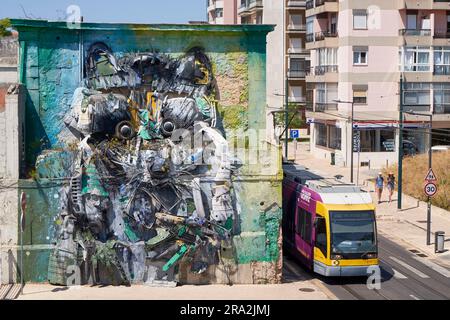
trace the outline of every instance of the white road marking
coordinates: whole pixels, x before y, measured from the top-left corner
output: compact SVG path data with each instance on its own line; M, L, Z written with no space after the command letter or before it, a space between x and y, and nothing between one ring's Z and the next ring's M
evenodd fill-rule
M405 262L394 257L390 256L389 258L399 264L405 268L409 270L417 275L422 278L430 278L429 276L425 274L413 267L409 265Z
M407 277L395 269L392 268L392 269L394 273L394 277L398 279L407 279Z
M416 300L421 300L421 299L411 294L410 297Z
M448 278L450 278L450 271L443 267L425 258L417 257L412 257L416 260L422 263L435 271Z

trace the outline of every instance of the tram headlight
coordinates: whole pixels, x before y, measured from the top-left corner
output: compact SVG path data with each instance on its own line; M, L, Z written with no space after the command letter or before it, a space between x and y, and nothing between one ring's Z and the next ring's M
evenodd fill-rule
M369 259L377 259L377 257L378 257L376 253L370 253L366 255L366 258Z
M332 260L332 262L331 262L333 266L338 266L339 265L339 261L337 260Z
M343 256L342 255L334 254L332 255L331 256L331 260L342 260L343 258Z

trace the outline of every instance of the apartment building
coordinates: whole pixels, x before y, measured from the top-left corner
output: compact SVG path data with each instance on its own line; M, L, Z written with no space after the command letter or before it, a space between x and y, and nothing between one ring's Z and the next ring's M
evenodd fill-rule
M307 0L306 5L306 46L311 56L311 67L306 78L308 107L307 117L311 127L311 150L318 158L326 158L337 165L349 166L353 146L354 151L359 153L354 164L379 168L398 160L399 123L400 99L403 99L404 110L418 113L433 114L434 144L450 144L449 140L442 129L450 129L450 1L426 0ZM405 114L404 119L404 137L403 150L408 154L427 151L429 146L427 131L430 117ZM400 98L400 76L404 79L403 94ZM352 142L352 118L353 122L354 144Z
M237 5L237 0L207 0L207 19L208 23L213 24L238 24Z
M268 127L275 130L268 132L268 139L274 141L279 136L283 129L281 126L274 128L274 118L277 113L283 117L281 111L285 108L286 84L290 108L298 107L299 112L298 117L305 119L306 85L306 72L309 68L309 55L305 48L306 21L305 16L305 1L279 0L238 0L238 13L240 24L271 24L276 25L275 30L268 35L267 42L267 114ZM309 127L305 124L299 129L303 129L300 135L306 135Z

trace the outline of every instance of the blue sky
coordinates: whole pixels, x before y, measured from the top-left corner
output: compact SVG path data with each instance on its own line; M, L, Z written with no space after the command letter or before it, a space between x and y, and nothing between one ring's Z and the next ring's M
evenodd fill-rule
M206 0L125 0L121 1L113 0L57 0L1 0L0 19L3 18L36 18L52 20L64 20L66 16L66 9L71 5L78 5L85 22L106 22L129 23L186 23L189 21L202 21L206 20Z

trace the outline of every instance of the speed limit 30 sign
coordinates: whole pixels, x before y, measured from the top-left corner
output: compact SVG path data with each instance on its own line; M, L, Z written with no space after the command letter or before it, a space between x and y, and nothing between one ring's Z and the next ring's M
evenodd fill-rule
M427 182L424 187L424 191L427 196L432 197L437 193L437 187L435 183L431 182Z

